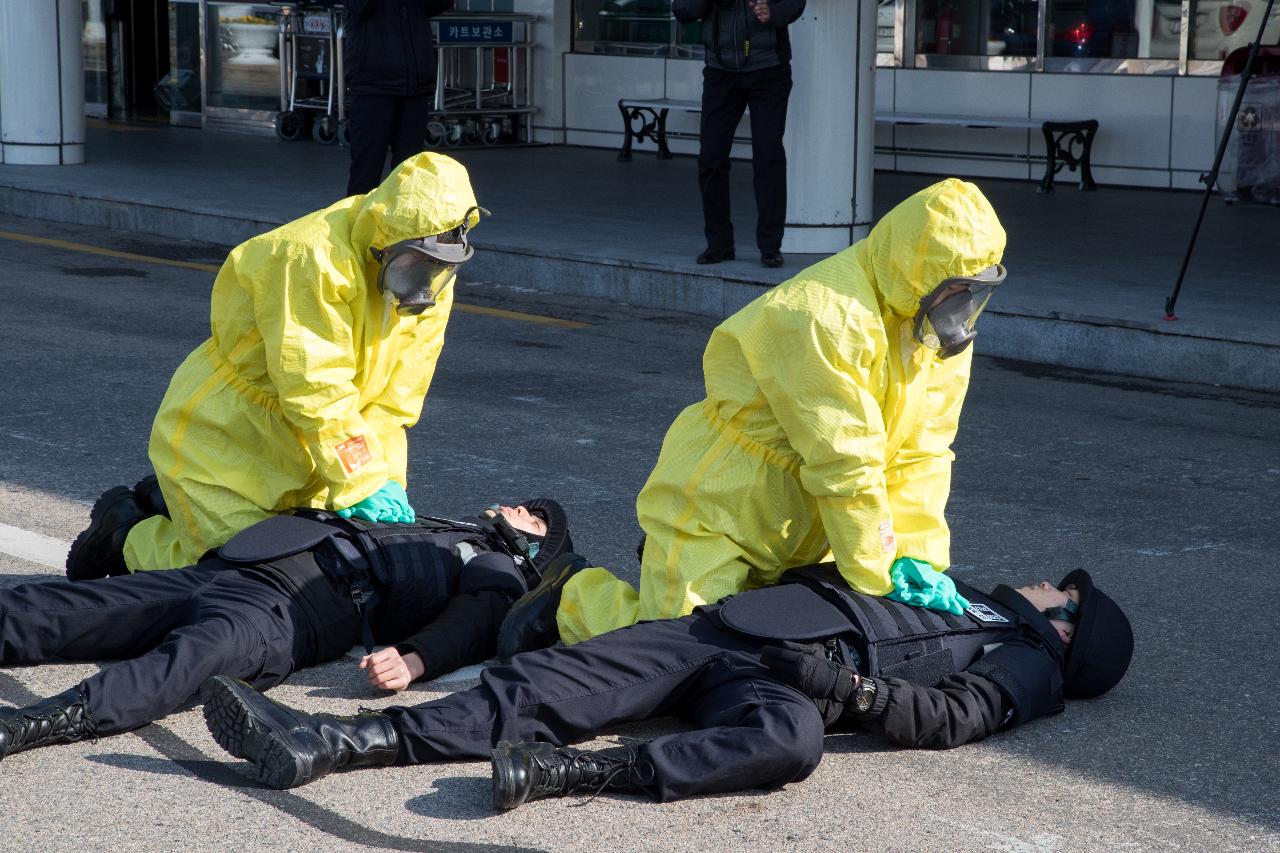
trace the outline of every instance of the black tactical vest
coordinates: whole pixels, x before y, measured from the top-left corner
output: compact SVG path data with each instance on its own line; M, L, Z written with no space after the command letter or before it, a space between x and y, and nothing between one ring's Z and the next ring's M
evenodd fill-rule
M897 678L931 687L941 678L966 671L991 679L1001 688L1013 706L1012 724L1062 710L1061 648L1050 624L1014 591L1001 602L956 580L956 588L971 604L963 615L957 616L853 591L839 574L835 564L822 564L785 571L778 585L731 596L720 608L719 618L728 628L755 638L826 643L833 657L871 677ZM983 650L994 645L999 647L987 654Z
M441 612L456 589L464 563L458 552L459 543L472 542L477 551L502 550L506 545L482 525L434 519L410 524L379 524L341 517L324 510L299 510L295 514L274 516L246 529L227 542L218 552L225 560L242 565L266 564L309 550L321 572L349 586L354 604L367 618L363 627L365 645L371 645L370 633L381 642L408 636ZM514 598L527 590L526 578L513 565L509 584ZM300 586L307 579L295 578Z

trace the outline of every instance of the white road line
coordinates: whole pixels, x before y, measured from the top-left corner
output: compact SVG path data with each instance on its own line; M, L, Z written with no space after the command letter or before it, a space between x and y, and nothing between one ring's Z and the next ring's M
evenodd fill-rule
M26 561L40 564L57 569L64 569L70 543L0 523L0 552Z

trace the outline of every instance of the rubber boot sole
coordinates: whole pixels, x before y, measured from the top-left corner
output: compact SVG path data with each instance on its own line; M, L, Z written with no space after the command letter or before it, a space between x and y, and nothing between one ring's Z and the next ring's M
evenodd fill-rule
M249 761L254 767L256 780L271 788L282 790L298 787L309 780L309 768L285 744L281 735L265 721L260 719L240 694L244 687L218 675L210 682L210 693L203 710L205 721L216 742L231 755Z
M124 499L132 500L132 490L122 485L107 490L94 504L91 510L89 526L77 536L69 549L65 564L67 579L74 581L96 579L106 577L111 573L112 566L109 557L90 562L85 555L86 549L101 550L111 546L110 539L115 533L114 529L108 532L103 529L108 520L106 515ZM123 555L119 559L123 567Z
M513 809L526 803L528 790L521 792L516 765L512 760L509 742L499 742L497 748L491 750L493 789L493 805L496 810L505 811Z

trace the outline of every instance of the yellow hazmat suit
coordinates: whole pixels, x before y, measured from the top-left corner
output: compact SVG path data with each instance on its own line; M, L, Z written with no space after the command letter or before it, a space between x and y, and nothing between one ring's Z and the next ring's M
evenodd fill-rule
M211 337L185 359L174 375L154 422L148 451L171 517L149 517L132 528L125 543L125 563L133 571L184 566L250 525L274 513L298 506L346 508L374 493L390 479L406 486L407 429L417 423L441 348L452 303L452 287L445 288L434 307L417 316L401 316L377 285L379 266L369 251L407 239L439 234L459 226L476 203L465 167L442 154L422 153L402 163L370 194L350 197L246 242L231 251L215 281L211 302Z
M900 203L861 241L760 296L713 331L703 358L707 398L683 411L669 428L656 465L637 500L638 520L646 533L639 592L601 568L584 569L566 584L557 616L561 638L573 643L640 620L676 617L729 594L777 582L784 569L818 562L830 550L843 576L857 590L880 596L893 590L889 569L900 555L925 560L941 571L949 565L949 531L944 518L958 418L969 380L972 348L945 361L913 340L913 318L921 299L949 276L971 276L1001 260L1006 236L989 202L974 185L949 178Z

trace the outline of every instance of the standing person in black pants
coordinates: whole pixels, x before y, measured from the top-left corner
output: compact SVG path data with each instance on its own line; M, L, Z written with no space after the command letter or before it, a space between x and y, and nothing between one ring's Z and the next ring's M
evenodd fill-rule
M388 147L392 156L391 169L422 149L436 84L436 61L430 18L453 8L453 0L345 0L345 81L352 98L348 119L351 153L351 165L346 195L365 194L381 183Z
M677 20L687 23L702 20L705 61L700 134L699 173L707 248L697 259L698 264L711 264L735 258L733 228L730 215L729 172L733 135L746 107L750 107L755 198L757 207L757 243L764 267L782 267L783 257L780 251L786 216L786 158L783 142L788 101L792 86L790 43L786 27L803 13L806 0L673 0L672 11Z

